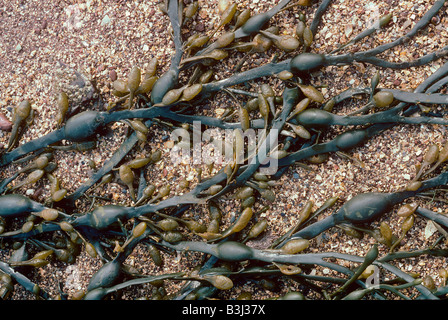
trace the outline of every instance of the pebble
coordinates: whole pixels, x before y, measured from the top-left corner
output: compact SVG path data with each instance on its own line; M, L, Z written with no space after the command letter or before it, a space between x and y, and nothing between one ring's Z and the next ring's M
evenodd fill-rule
M6 131L10 131L12 128L12 122L2 113L0 113L0 130Z
M434 224L430 219L427 223L424 231L425 239L429 239L436 231L437 233L437 229Z
M101 26L103 26L108 24L112 21L111 20L108 15L105 15L102 20L101 22Z
M199 32L203 32L205 29L205 27L203 23L199 23L195 26L195 30Z
M110 80L113 81L117 80L117 74L115 70L113 68L109 73Z

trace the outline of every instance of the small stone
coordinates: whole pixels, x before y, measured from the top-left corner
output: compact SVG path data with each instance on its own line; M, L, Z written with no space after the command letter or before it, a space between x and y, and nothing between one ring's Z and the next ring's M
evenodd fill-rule
M352 34L353 28L351 24L347 24L345 28L345 35L347 38Z
M0 113L0 130L7 131L11 131L12 127L12 122L2 113Z
M112 21L111 20L108 16L107 14L106 16L104 16L101 22L101 26L103 26L108 24Z
M409 20L406 20L402 27L404 29L405 29L411 25L412 23L412 21L408 19Z
M205 27L203 23L198 23L195 28L195 30L199 32L203 32L205 29Z
M429 239L437 230L437 229L434 224L431 220L429 220L425 228L424 235L425 233L425 239Z
M15 47L15 51L18 52L19 52L23 49L22 48L21 44L19 44Z
M113 81L117 80L117 74L115 70L111 70L109 73L110 80Z

